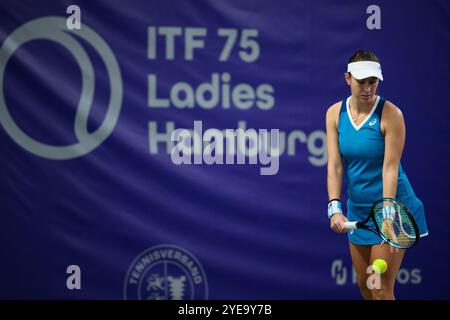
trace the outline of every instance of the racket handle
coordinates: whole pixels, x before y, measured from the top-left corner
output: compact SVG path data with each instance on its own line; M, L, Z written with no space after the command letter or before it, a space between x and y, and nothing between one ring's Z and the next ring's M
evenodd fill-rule
M351 230L357 229L358 228L357 225L357 221L352 221L354 222L346 222L344 223L346 228L350 231Z

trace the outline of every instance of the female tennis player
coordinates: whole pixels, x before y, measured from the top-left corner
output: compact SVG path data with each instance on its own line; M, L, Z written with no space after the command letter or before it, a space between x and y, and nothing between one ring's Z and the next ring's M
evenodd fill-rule
M366 51L358 51L349 60L347 71L344 76L352 94L347 98L334 104L327 110L326 117L328 163L327 184L329 200L328 212L331 228L338 233L347 232L345 221L362 221L368 216L373 203L380 198L396 198L408 207L415 219L421 236L426 236L428 232L423 204L416 196L400 163L405 141L405 125L402 113L396 105L376 94L379 82L383 80L380 62L374 53ZM377 235L365 229L358 229L348 234L351 257L356 272L359 289L364 299L394 299L394 285L405 251L383 243ZM377 257L386 260L388 267L387 271L381 275L381 288L370 290L367 285L368 274L367 269ZM347 218L342 214L340 199L344 173L347 184Z

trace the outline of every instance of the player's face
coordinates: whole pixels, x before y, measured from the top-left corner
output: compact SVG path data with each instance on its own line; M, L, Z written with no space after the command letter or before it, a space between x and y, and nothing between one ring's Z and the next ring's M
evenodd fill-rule
M349 76L346 77L347 81L351 88L352 95L362 102L370 102L374 99L379 82L379 79L375 77L371 77L359 80L353 77Z

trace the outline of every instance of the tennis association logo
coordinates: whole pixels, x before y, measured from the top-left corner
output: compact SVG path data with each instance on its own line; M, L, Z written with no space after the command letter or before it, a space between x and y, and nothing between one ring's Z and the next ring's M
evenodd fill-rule
M158 245L150 248L141 253L132 263L127 273L124 284L124 299L131 300L203 300L208 298L208 286L205 273L199 261L188 251L178 246L172 245Z
M107 43L92 29L84 24L80 30L71 30L66 28L66 19L59 17L44 17L32 20L19 27L8 36L0 49L0 122L7 133L14 141L29 152L42 157L55 160L65 160L83 156L98 147L112 132L118 120L122 101L123 89L120 68L114 55ZM22 45L31 41L44 39L56 42L71 52L78 64L82 75L82 90L76 113L74 127L75 135L79 142L70 145L62 146L48 145L36 140L31 137L15 123L9 111L5 100L4 89L5 72L8 62L12 57L15 51ZM110 83L110 98L107 112L101 125L93 132L87 132L88 119L94 95L95 81L93 66L87 53L74 34L90 44L103 61L106 68Z

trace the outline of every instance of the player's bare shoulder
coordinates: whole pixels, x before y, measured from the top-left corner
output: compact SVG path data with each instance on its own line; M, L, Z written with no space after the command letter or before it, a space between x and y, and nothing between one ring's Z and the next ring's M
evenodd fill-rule
M399 107L390 101L386 101L383 108L381 122L381 129L383 134L387 133L386 132L386 129L393 129L395 130L401 128L404 130L405 125L403 116L402 112Z
M383 120L390 122L403 122L403 114L400 108L396 105L390 101L387 100L383 108L382 119Z
M341 106L341 102L337 102L335 103L327 109L326 116L327 122L331 122L336 124L337 125L338 118L339 116Z

